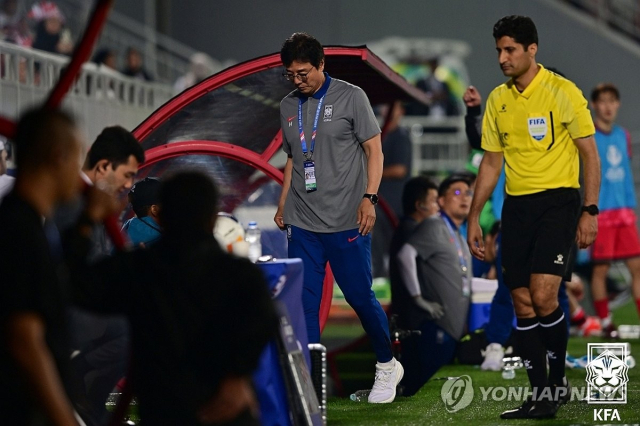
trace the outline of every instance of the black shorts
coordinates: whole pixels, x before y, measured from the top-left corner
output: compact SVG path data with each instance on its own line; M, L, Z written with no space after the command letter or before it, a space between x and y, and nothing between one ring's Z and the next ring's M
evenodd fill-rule
M511 289L522 287L529 287L531 274L547 274L559 276L566 280L570 280L573 266L575 238L581 203L578 190L571 188L560 188L529 195L519 196L508 196L504 203L502 215L502 261L505 283Z

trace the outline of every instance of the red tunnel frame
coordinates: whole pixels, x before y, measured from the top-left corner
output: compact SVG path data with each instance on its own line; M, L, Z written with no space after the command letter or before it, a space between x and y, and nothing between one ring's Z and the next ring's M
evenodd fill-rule
M260 155L253 151L233 144L217 141L191 140L166 144L149 149L145 153L145 162L141 169L147 168L161 161L176 157L188 155L205 155L218 156L231 159L250 166L264 173L280 185L283 183L283 172L271 165ZM323 288L322 300L319 315L321 332L323 330L328 318L332 300L334 278L329 265L327 264ZM279 132L274 141L279 140L281 144L281 137Z

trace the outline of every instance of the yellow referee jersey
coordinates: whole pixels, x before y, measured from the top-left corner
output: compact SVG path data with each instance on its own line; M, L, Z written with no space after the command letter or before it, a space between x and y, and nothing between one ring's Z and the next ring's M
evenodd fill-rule
M521 94L511 80L499 86L492 91L487 100L482 129L482 148L486 151L504 153L506 173L506 190L509 195L524 195L562 187L579 188L579 154L573 140L590 136L595 133L595 128L583 94L574 83L546 69L539 63L540 68L536 76Z

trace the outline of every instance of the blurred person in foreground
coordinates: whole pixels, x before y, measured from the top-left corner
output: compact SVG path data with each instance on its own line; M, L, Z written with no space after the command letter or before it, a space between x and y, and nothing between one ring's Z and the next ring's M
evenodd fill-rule
M0 207L0 339L0 420L2 424L19 425L77 425L67 394L70 390L69 350L65 311L71 297L64 266L62 248L57 230L44 218L50 218L57 204L69 200L78 194L81 189L79 176L82 139L74 121L69 115L59 111L32 110L23 115L18 125L15 140L17 175L14 188L4 199ZM79 220L101 217L100 202L97 211L91 211L94 205L91 195Z
M258 358L269 339L275 336L278 322L262 271L249 261L226 253L219 246L212 233L217 216L219 193L215 183L207 176L197 172L182 172L163 181L160 191L160 221L165 231L159 242L148 248L126 253L118 253L93 265L84 262L73 265L73 276L77 285L90 287L84 303L104 312L125 314L131 323L133 355L132 388L138 399L143 425L258 424L255 418L256 399L252 389L250 375L257 366ZM85 239L77 248L81 254L90 243L91 226L84 228Z
M482 147L485 151L480 167L468 223L468 245L474 256L484 261L485 249L479 221L480 212L494 189L504 162L506 162L506 197L502 213L502 262L504 279L511 292L517 319L515 337L516 347L526 367L532 393L521 406L501 413L502 419L554 417L559 407L570 400L570 387L565 376L565 358L568 336L566 320L558 301L558 292L563 277L569 280L572 268L572 249L576 241L581 249L589 246L596 237L600 172L598 153L593 136L595 129L584 97L574 83L546 69L536 61L538 38L536 27L531 18L513 15L502 18L494 25L493 34L499 64L503 72L510 80L494 89L488 97L482 127ZM585 195L582 208L579 191L579 154L584 162Z
M394 311L399 313L398 322L409 330L421 330L421 336L412 336L403 343L403 363L407 372L400 384L404 387L403 396L413 396L440 368L453 360L458 340L465 334L470 298L470 289L472 274L471 255L459 231L468 214L472 195L469 181L463 175L452 175L444 180L438 188L438 203L441 213L426 217L415 226L395 255L398 274L394 279L399 282L391 285L394 290ZM432 212L423 200L415 200L418 218Z

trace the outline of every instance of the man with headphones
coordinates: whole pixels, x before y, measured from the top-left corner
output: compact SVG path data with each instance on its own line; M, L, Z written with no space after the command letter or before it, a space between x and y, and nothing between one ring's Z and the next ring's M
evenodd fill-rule
M403 203L405 215L394 236L391 247L390 271L393 311L399 314L397 323L400 328L421 331L421 336L411 336L403 342L402 360L406 373L401 383L404 397L414 395L440 367L452 361L457 342L464 335L468 310L472 272L470 252L459 231L468 214L473 193L467 176L458 173L445 179L436 190L436 186L420 177L407 182L403 194ZM433 205L436 195L440 213Z

